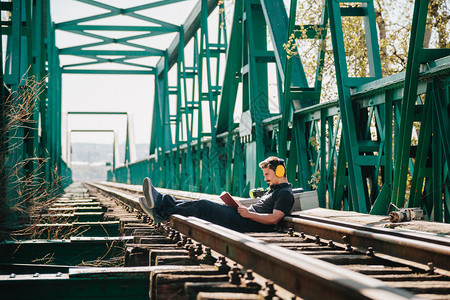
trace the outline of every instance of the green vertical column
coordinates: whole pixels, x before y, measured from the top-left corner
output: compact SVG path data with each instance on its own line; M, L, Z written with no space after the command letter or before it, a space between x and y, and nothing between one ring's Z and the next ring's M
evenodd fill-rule
M307 124L297 125L305 122L304 116L293 116L294 109L305 108L318 103L320 98L322 83L322 72L324 65L325 51L325 47L319 48L317 60L316 77L313 88L308 84L301 60L300 55L293 53L288 56L286 51L281 46L287 42L295 43L300 39L315 39L323 41L326 37L328 18L327 2L324 1L321 15L320 24L314 25L296 25L296 11L297 1L292 0L290 4L289 20L286 25L278 26L279 21L271 22L270 33L285 27L283 34L283 41L278 41L276 48L283 49L277 56L277 60L285 61L284 72L281 76L285 80L280 80L283 84L282 92L280 92L280 104L282 117L279 130L279 155L287 158L288 178L292 183L298 177L298 184L306 189L310 189L309 181L311 174L308 158L313 154L308 151L306 143L308 143L306 130ZM322 174L319 184L319 190L322 189L323 193L320 192L319 199L323 205L325 202L325 174ZM289 124L292 120L294 124L291 136L295 136L296 140L294 145L291 137L291 148L288 149L288 137ZM302 148L307 152L297 153L293 153L299 151L300 141L303 145ZM326 165L320 165L321 173L326 169ZM293 45L289 45L293 52L297 49ZM271 1L263 1L266 5L270 2L273 5ZM325 141L321 137L320 141ZM290 155L287 157L288 150ZM323 162L322 158L319 163ZM298 167L298 175L296 170Z
M413 22L411 30L405 79L404 92L401 109L401 115L397 151L395 163L392 200L398 207L403 207L405 200L405 195L407 180L411 136L414 119L414 110L417 97L418 80L420 60L419 59L420 52L423 47L423 45L429 0L416 0L414 7Z
M369 211L370 207L368 200L367 186L365 180L363 169L364 164L361 163L365 156L359 156L359 143L358 139L364 138L364 135L356 122L360 113L365 115L365 111L357 111L352 102L350 88L355 87L381 77L381 68L378 43L377 39L373 1L368 0L362 2L362 7L365 9L360 11L351 7L341 7L340 4L346 1L328 0L328 6L330 21L330 29L332 40L333 49L340 108L342 120L342 134L348 168L349 189L353 203L353 207L356 211L366 213ZM366 43L367 48L370 77L350 77L348 73L342 21L342 16L352 16L363 17ZM340 173L336 176L345 176L344 173Z
M288 122L291 118L291 105L292 107L291 98L291 84L292 62L293 58L291 59L284 57L285 51L282 51L283 56L285 61L284 76L284 98L280 109L282 116L279 132L279 155L284 158L287 157ZM290 9L289 22L287 27L286 40L287 41L295 26L297 1L293 0L290 4Z
M234 122L234 112L238 87L241 80L242 52L242 44L243 26L242 22L243 14L243 9L242 0L236 0L232 24L231 36L227 53L227 57L224 74L224 83L222 87L221 99L217 117L217 134L228 132L226 144L226 155L227 159L226 166L226 183L225 190L235 192L235 187L240 182L235 180L235 174L244 167L244 162L237 157L236 151L239 141L239 136L235 141L233 131L237 125ZM243 190L238 188L239 193Z
M221 189L220 182L220 177L218 155L218 150L216 130L216 113L215 100L213 94L212 88L211 57L208 26L208 17L207 0L202 0L200 38L200 47L199 70L201 72L199 78L199 91L200 99L206 99L209 108L210 136L210 147L208 155L209 157L209 166L202 166L209 168L209 172L210 182L205 191L209 193L216 193ZM202 91L206 86L206 92Z
M179 48L177 66L177 132L176 143L178 156L177 160L181 159L180 146L183 142L186 143L186 152L183 160L180 179L180 189L185 189L189 190L194 184L194 174L192 148L192 124L189 119L192 118L194 109L192 103L193 99L188 95L187 86L188 82L188 74L191 75L186 69L186 65L184 51L185 46L184 41L184 27L181 25L179 33ZM182 129L184 127L186 135L185 141L181 139Z
M266 23L260 3L254 3L248 0L244 2L246 19L245 21L246 35L248 43L248 52L244 52L244 56L248 55L247 67L244 60L244 68L248 68L248 76L247 74L249 97L249 107L251 114L252 120L255 124L254 128L255 132L255 140L250 151L255 153L246 156L253 161L246 161L246 165L257 166L257 163L265 158L264 131L262 125L262 120L269 117L268 104L268 91L267 68L267 64L257 62L256 57L257 52L263 52L267 51ZM261 186L263 183L260 170L255 169L254 174L247 173L247 178L254 178L254 182L255 186ZM247 143L246 147L249 147L251 143Z
M358 155L358 148L353 111L349 86L347 82L348 78L348 74L346 60L346 55L343 37L343 32L341 20L340 3L334 0L329 0L330 30L332 37L333 49L335 59L336 77L338 85L339 105L341 110L343 133L342 133L348 165L348 170L350 182L349 185L354 206L356 211L366 213L368 210L365 203L366 194L363 185L361 168L356 165L356 158Z
M386 91L385 95L384 116L386 121L384 125L384 145L385 143L384 152L384 166L385 170L384 175L384 182L381 191L373 205L370 214L380 215L384 215L387 213L391 199L390 197L392 192L392 177L393 169L392 142L393 125L392 127L393 109L393 91Z
M27 37L23 36L27 22L26 17L27 2L22 0L12 2L11 21L11 33L7 39L6 59L5 68L6 73L2 75L4 83L10 88L12 92L6 104L9 108L5 107L10 115L5 115L5 125L10 127L5 127L5 160L4 164L5 176L5 186L6 190L5 197L6 204L5 207L6 211L5 222L8 224L15 224L25 216L26 202L25 202L28 191L28 187L24 185L26 176L25 159L27 154L27 150L23 142L25 135L24 125L23 121L26 117L21 114L27 113L24 103L23 94L26 90L26 85L27 75L25 75L28 63L28 41Z

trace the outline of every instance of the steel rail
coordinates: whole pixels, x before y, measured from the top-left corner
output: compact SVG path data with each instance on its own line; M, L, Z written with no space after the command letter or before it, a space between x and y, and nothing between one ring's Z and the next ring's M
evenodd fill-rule
M347 222L340 220L330 219L328 218L302 214L298 215L295 214L291 217L285 217L285 223L284 227L287 229L288 228L292 218L301 220L303 219L323 223L340 226L376 233L385 234L421 241L442 245L450 247L450 239L449 237L433 235L425 232L403 231L398 230L389 228L377 227Z
M380 281L311 257L268 243L203 220L193 217L185 217L178 215L174 215L169 218L171 227L193 239L209 247L242 265L271 280L283 288L301 297L309 299L419 299L411 293L391 287Z
M419 299L412 294L406 291L393 288L376 279L334 265L257 239L225 228L197 218L175 215L170 217L170 223L171 227L240 264L273 281L281 287L299 296L309 299L321 299L328 297L335 299ZM446 268L450 247L405 237L392 236L387 230L384 234L382 229L368 228L361 228L356 224L351 224L326 219L327 223L321 223L316 220L309 220L290 217L285 217L284 226L288 225L298 232L304 232L310 235L318 234L322 238L336 241L341 240L343 235L347 236L345 242L357 247L372 247L378 253L390 254L413 261L418 259L411 259L410 253L422 252L423 262L427 263L431 261L439 268ZM89 184L124 202L137 210L141 210L136 196L121 192L119 186L112 187L89 183ZM135 193L140 191L132 189L128 190Z
M311 220L292 217L284 217L285 226L293 227L294 231L304 232L310 235L318 235L322 238L337 241L342 241L355 247L364 248L372 247L375 252L389 255L415 262L424 264L433 263L434 267L446 270L450 270L450 247L421 240L416 240L406 237L394 236L389 233L375 232L368 231L366 227L362 228L352 228L346 225L329 224ZM347 237L343 240L343 236Z
M433 263L435 268L450 271L450 246L444 239L440 239L436 237L427 237L423 235L414 235L386 229L363 226L340 221L311 216L303 216L299 217L285 217L282 225L286 228L291 227L298 232L304 232L310 235L318 235L322 238L337 241L342 241L358 248L367 248L372 247L375 252L392 256L428 266L428 263ZM96 184L90 184L101 189L107 193L124 201L126 204L135 209L140 209L137 198L130 199L127 194L117 191L120 187L110 188ZM345 241L341 240L343 236L347 237Z
M123 202L130 207L134 209L141 210L139 202L138 197L125 193L127 192L122 192L116 189L112 189L108 187L99 184L93 183L86 183L86 184L94 187L104 192L109 195L118 199Z

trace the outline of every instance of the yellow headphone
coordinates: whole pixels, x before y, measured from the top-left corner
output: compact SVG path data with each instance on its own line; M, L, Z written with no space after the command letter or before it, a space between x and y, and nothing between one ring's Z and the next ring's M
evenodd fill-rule
M285 167L281 164L277 165L277 166L275 170L275 175L278 177L283 177L285 174Z
M274 172L277 177L281 177L285 176L286 172L286 169L284 160L282 159L271 157L264 161L260 162L259 166L262 168L265 168L270 165L272 170L274 170ZM269 161L268 162L269 159L273 159Z

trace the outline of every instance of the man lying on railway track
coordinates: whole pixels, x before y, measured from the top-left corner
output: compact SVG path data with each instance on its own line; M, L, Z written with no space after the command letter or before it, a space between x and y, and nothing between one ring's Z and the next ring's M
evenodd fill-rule
M173 196L159 193L151 183L150 178L145 178L143 182L143 190L145 197L140 197L139 201L142 209L157 223L166 221L170 215L177 214L189 217L190 216L197 217L210 222L241 232L265 232L274 231L277 224L281 221L284 216L289 214L293 206L294 202L291 186L286 177L286 169L284 160L272 156L259 163L259 167L261 168L264 175L264 180L269 184L269 188L264 194L259 201L248 208L239 203L237 209L208 200L202 199L194 201L186 201L176 200Z

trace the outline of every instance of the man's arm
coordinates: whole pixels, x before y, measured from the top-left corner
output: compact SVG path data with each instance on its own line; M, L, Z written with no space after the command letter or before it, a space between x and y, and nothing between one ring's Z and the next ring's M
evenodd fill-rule
M282 211L274 209L272 213L271 214L267 213L260 213L249 211L245 206L241 205L237 208L239 214L244 218L248 218L257 222L264 224L277 224L285 215Z

